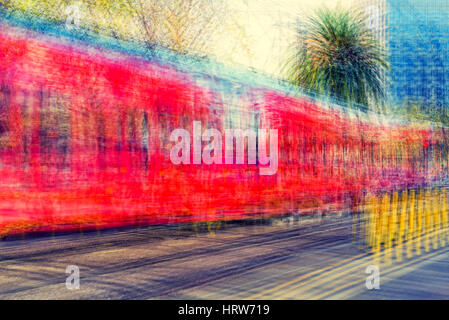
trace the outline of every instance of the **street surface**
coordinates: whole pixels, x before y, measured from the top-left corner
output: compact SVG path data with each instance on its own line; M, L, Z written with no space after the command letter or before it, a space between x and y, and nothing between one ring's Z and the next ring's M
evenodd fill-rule
M375 253L368 250L353 232L353 219L348 215L332 215L324 217L276 220L271 224L231 224L211 225L209 232L206 225L195 228L184 226L157 226L118 230L8 239L0 241L0 299L449 299L449 249L446 229L419 239L411 240L392 249ZM75 290L66 289L66 268L70 265L78 266L80 271L80 288ZM370 264L379 267L380 289L367 290L366 281L370 274L365 271Z

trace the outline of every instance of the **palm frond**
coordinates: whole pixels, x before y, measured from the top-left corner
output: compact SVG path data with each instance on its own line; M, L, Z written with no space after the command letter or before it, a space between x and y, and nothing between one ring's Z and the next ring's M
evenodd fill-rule
M339 9L334 10L320 9L306 22L303 35L299 45L285 63L284 69L287 79L305 90L328 95L343 102L368 105L371 100L377 103L384 101L385 96L385 86L383 74L388 67L385 51L365 24L366 18L363 14Z

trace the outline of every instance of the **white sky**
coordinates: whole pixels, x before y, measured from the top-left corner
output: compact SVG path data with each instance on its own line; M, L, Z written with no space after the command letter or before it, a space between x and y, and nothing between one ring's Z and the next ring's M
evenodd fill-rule
M244 29L247 36L248 46L252 50L249 55L247 51L233 50L231 56L229 56L229 43L224 36L220 36L216 45L215 53L219 59L230 60L271 74L278 75L280 63L285 57L288 46L294 41L296 20L308 15L318 8L325 6L332 9L337 6L345 7L349 7L358 0L227 0L233 16ZM232 37L234 33L230 32L227 36ZM226 54L226 56L220 56L221 53Z

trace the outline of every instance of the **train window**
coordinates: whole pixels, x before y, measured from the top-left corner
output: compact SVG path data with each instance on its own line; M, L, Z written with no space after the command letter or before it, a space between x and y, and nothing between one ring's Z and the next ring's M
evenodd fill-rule
M321 149L322 155L322 162L323 168L326 168L326 148L327 144L326 141L322 141Z
M48 92L42 94L42 102L40 128L40 136L42 159L42 164L48 166L64 167L66 164L69 144L70 128L70 115L68 107L68 101L65 97Z
M168 156L170 154L170 150L169 145L170 147L171 143L169 139L171 132L173 124L173 117L169 110L160 110L157 115L159 128L160 150L165 154Z
M120 120L120 116L119 116L116 123L117 125L116 129L117 127L116 145L116 152L121 152L122 148L122 125Z
M105 119L103 114L100 110L97 114L96 120L97 128L97 146L99 153L105 153L106 149L106 140L105 123Z
M9 130L9 127L7 119L4 118L2 113L0 116L0 136L2 136L6 134Z
M136 125L137 127L136 120L136 113L135 109L133 109L128 112L127 118L128 128L128 142L129 152L133 152L137 151L138 148L137 143L137 132Z
M9 127L9 104L10 90L8 86L3 85L1 86L0 87L0 148L5 148L8 142L7 139L8 139Z
M246 112L246 108L242 108L240 99L242 98L238 95L231 95L228 97L223 97L223 104L225 107L226 112L225 115L225 129L247 129L242 127L242 120L244 117L244 112Z
M23 126L19 131L19 127L15 127L11 126L10 93L11 95L10 89L6 86L0 86L0 149L5 149L11 146L9 138L14 135L18 139L20 134L21 136L23 144L23 154L18 156L26 156L29 151L28 149L30 141L30 116L29 111L30 105L28 104L27 93L24 91L15 92L16 102L20 105L17 111L19 117L21 117L20 121ZM16 143L21 143L17 139ZM21 98L19 102L18 96ZM17 131L14 133L11 131Z
M97 142L98 162L99 166L102 170L106 168L106 150L107 142L105 118L101 108L99 108L96 112L96 120L95 118L96 126Z
M149 154L148 156L149 149L149 145L150 141L149 132L148 115L146 111L145 110L142 119L142 148L143 164L146 169L148 168Z

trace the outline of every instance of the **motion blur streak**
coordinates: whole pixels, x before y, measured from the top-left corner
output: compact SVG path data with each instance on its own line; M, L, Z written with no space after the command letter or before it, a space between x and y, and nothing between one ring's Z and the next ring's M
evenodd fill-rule
M325 213L356 209L367 193L391 192L396 189L409 190L440 181L447 175L448 159L447 134L443 129L418 126L368 113L347 110L334 104L321 102L295 92L285 85L276 85L257 73L239 77L239 72L223 72L225 68L215 63L167 54L138 54L142 49L107 38L90 35L81 36L38 22L26 22L10 16L0 21L0 176L0 236L31 231L73 230L122 226L242 219L258 216L267 217L308 212ZM171 148L170 133L178 127L192 132L193 121L200 121L207 127L223 132L227 129L276 129L279 135L279 166L276 175L269 176L259 175L260 164L204 165L175 166L169 158ZM386 234L370 226L369 233L381 235L369 239L369 244ZM195 70L208 62L207 71Z
M448 212L447 208L448 198L447 187L435 187L416 190L402 190L400 197L396 190L392 194L386 193L378 197L368 197L366 207L368 212L360 217L360 226L355 218L354 229L359 231L359 242L375 253L379 253L383 250L387 250L393 247L397 247L396 256L397 261L402 261L404 253L408 259L415 255L420 255L425 252L445 247L448 240ZM386 261L391 262L391 257L386 253Z

